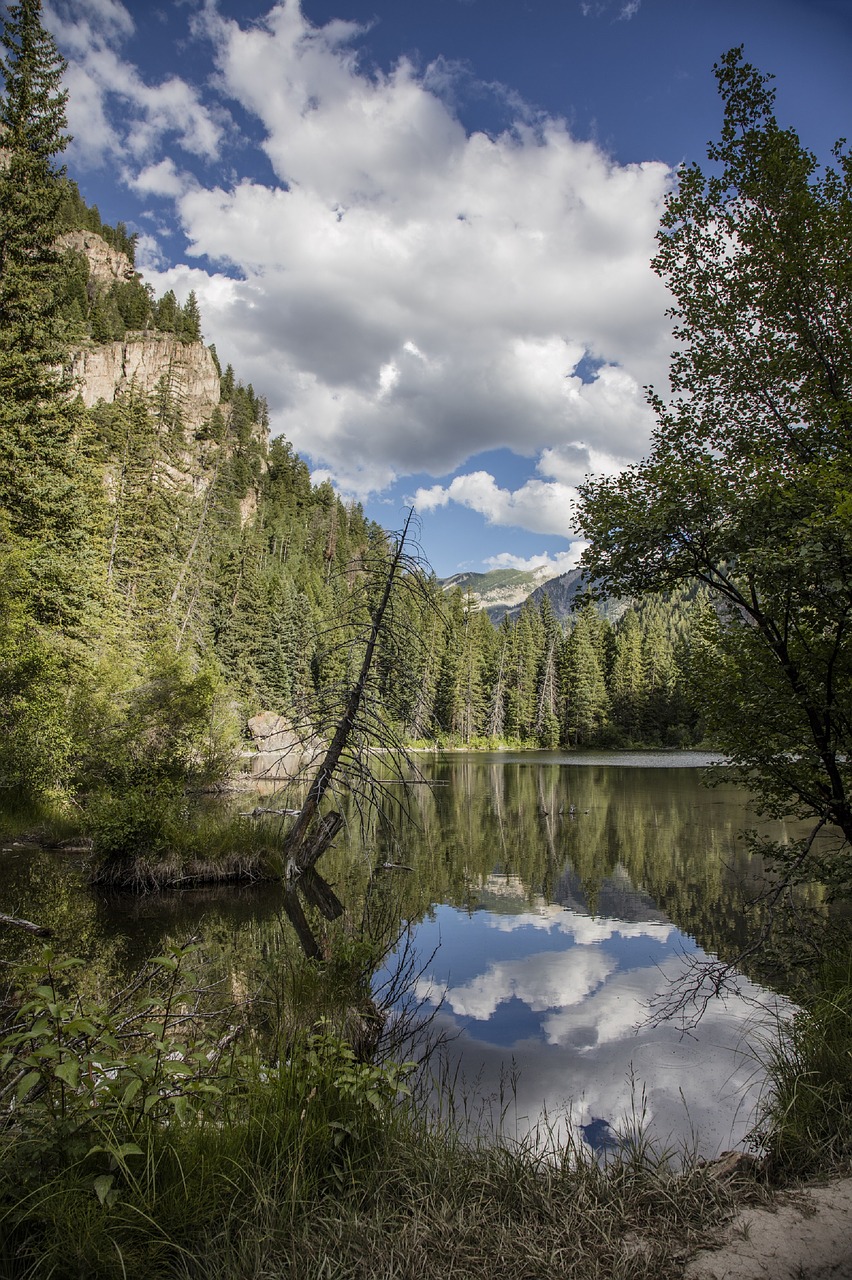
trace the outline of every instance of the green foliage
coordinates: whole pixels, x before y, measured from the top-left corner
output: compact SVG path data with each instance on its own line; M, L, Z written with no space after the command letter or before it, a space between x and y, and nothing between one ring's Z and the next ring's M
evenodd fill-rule
M0 1275L18 1280L49 1274L116 1280L125 1275L207 1277L254 1275L323 1277L334 1267L343 1274L443 1276L449 1267L459 1274L546 1274L570 1241L572 1271L580 1279L620 1273L626 1238L642 1240L643 1248L630 1255L630 1275L655 1279L682 1265L683 1253L729 1212L729 1193L693 1162L676 1172L639 1137L604 1169L575 1145L557 1151L554 1135L541 1132L523 1143L495 1132L477 1136L405 1102L407 1067L364 1063L327 1025L293 1040L287 1061L265 1065L249 1051L249 1038L220 1016L202 1016L192 948L171 948L132 978L120 1001L109 1004L78 993L79 963L50 956L18 972L17 1008L10 1008L0 1043L6 1124L0 1136Z
M68 776L72 754L73 741L69 726L69 675L67 662L59 651L55 639L38 627L21 601L9 592L6 578L6 590L0 589L0 788L14 788L19 794L40 795L61 788ZM9 557L3 557L4 568L8 571L14 567Z
M702 583L713 603L693 651L694 691L707 729L734 762L767 813L792 813L837 825L847 842L852 838L852 649L848 642L852 607L852 527L850 523L852 388L849 336L852 331L852 157L838 144L835 167L821 172L793 130L778 127L770 84L734 49L716 69L725 111L721 139L708 151L715 168L708 179L695 164L681 171L679 188L668 200L654 266L673 293L678 348L671 362L672 401L651 395L658 422L650 457L617 477L588 482L582 489L581 527L591 546L584 559L590 574L610 593L633 595ZM806 878L816 867L807 858L796 872Z
M0 1275L37 1273L42 1266L92 1276L120 1275L135 1260L139 1274L157 1275L159 1262L177 1258L236 1195L248 1205L256 1177L280 1176L297 1204L305 1197L349 1188L360 1171L370 1170L390 1114L406 1090L407 1065L365 1063L327 1022L306 1033L294 1029L286 1061L266 1063L229 1007L218 1007L208 981L196 966L203 961L197 944L170 947L139 970L115 997L104 999L87 989L83 961L59 958L49 949L14 970L0 1033L0 1150L0 1212L3 1222Z

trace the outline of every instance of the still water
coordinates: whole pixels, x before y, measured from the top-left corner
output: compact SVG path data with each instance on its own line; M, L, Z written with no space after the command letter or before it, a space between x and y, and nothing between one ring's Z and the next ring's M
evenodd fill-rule
M697 1028L685 1034L676 1021L649 1022L656 995L670 991L688 965L707 956L734 956L746 937L742 903L760 887L762 869L737 840L737 830L755 823L743 792L727 784L708 790L700 776L715 758L697 753L538 753L425 756L422 765L426 783L414 788L411 819L392 841L361 841L355 833L324 858L323 870L356 918L379 892L401 921L407 921L416 995L435 1032L446 1032L449 1069L469 1107L496 1113L509 1098L508 1123L522 1133L546 1112L551 1123L601 1149L640 1114L659 1141L695 1145L707 1156L742 1142L764 1080L755 1050L770 1036L777 999L743 976L735 993L711 1003ZM47 854L3 840L4 909L54 927L58 944L118 973L169 941L201 931L236 991L291 942L278 885L156 896L136 901L97 898L83 886L84 861L77 855ZM6 932L1 939L7 950L32 945ZM776 838L797 834L777 823L769 828ZM377 986L385 980L392 958L376 976Z

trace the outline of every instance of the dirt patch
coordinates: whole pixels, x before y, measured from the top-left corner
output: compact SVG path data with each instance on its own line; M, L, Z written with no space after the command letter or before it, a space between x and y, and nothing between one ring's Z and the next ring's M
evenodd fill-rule
M774 1207L744 1210L733 1220L726 1233L726 1240L719 1249L703 1251L692 1260L684 1274L684 1280L852 1280L852 1182L851 1178L780 1196Z

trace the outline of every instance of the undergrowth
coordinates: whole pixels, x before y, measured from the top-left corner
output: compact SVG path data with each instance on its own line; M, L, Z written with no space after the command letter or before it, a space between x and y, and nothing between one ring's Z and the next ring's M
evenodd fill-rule
M149 1280L322 1280L419 1280L499 1277L503 1280L610 1277L671 1277L730 1210L733 1192L693 1160L674 1172L668 1160L635 1134L602 1166L582 1143L559 1142L542 1132L519 1140L498 1131L477 1134L456 1123L457 1108L427 1109L406 1065L362 1058L331 1015L278 1028L272 1040L232 1009L218 1007L205 983L197 947L193 943L158 956L106 1002L79 993L78 966L45 950L37 961L19 968L7 993L0 1047L0 1276L5 1280L111 1280L135 1275ZM329 972L344 994L363 959L354 945Z

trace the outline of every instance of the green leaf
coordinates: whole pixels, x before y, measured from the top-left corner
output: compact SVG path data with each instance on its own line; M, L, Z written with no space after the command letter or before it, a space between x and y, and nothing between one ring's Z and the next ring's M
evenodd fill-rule
M96 1178L93 1184L94 1190L101 1205L104 1206L115 1181L113 1174L104 1174Z
M54 1073L56 1077L64 1082L71 1088L75 1088L79 1085L80 1073L79 1063L74 1059L66 1059L65 1061L56 1066Z
M128 1156L133 1155L144 1155L142 1148L138 1144L131 1142L127 1142L112 1150L113 1154L120 1159L124 1159Z
M121 1106L126 1107L130 1105L138 1094L142 1087L142 1080L138 1077L134 1077L130 1081L125 1089L121 1099Z
M37 1071L32 1071L27 1073L18 1085L16 1095L18 1103L22 1102L26 1096L42 1079L41 1073Z

